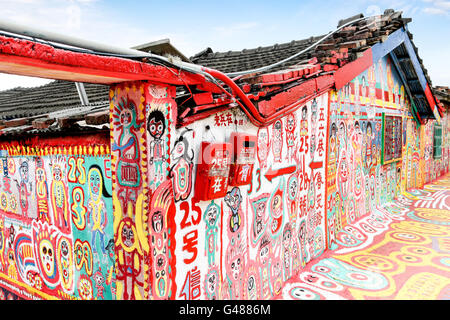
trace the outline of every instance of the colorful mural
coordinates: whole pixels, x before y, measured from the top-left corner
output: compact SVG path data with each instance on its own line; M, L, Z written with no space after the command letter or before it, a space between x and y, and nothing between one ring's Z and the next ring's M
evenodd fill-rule
M418 144L417 128L409 112L410 106L401 81L387 55L337 92L332 91L330 95L330 102L328 174L327 186L329 207L327 212L328 226L328 247L333 248L338 240L336 236L338 231L348 224L354 222L361 217L370 214L379 205L391 201L397 197L409 186L418 185L418 181L413 181L415 174L406 174L408 170L417 170L418 166L412 168L418 160L417 154ZM395 135L400 141L390 141L394 145L398 145L397 149L408 155L407 161L391 161L382 165L383 137L385 128L382 121L383 115L387 115L401 117L396 119L404 119L403 136ZM406 131L412 133L406 137Z
M360 248L388 221L398 220L404 210L392 200L411 201L416 189L448 171L450 148L448 115L440 119L443 129L442 156L439 160L432 157L434 121L419 126L410 109L410 102L389 57L385 57L338 91L333 90L316 97L265 127L255 127L239 108L228 108L183 127L177 127L176 88L139 81L112 85L110 89L110 114L111 130L109 145L76 147L62 150L54 147L51 152L41 152L22 146L3 148L0 154L2 169L0 176L0 286L23 298L68 299L269 299L280 294L284 283L328 249ZM396 152L396 158L383 163L381 155L386 127L383 123L385 116L397 116L397 133L389 141ZM363 273L380 287L384 280L371 273ZM347 268L344 263L328 260L324 264L337 266L341 271ZM299 289L295 294L305 294Z
M169 146L170 136L167 129L171 124L174 89L145 83L119 84L110 90L112 132L111 132L114 218L114 238L116 258L117 286L117 299L173 299L175 295L174 275L176 271L176 259L173 252L175 244L174 237L176 229L173 221L175 214L174 202L183 197L184 189L179 196L176 192L180 183L174 180L175 188L167 175L172 175L181 182L183 188L185 168L184 156L185 152L182 147L176 148L180 155L178 162L182 168L178 177L169 166Z
M331 300L354 299L364 300L371 299L394 300L445 300L449 298L450 282L448 275L450 271L449 243L450 221L447 213L450 208L450 193L448 189L450 182L450 177L447 175L435 184L425 185L425 190L418 190L400 195L397 201L380 206L369 216L361 218L358 222L348 225L338 233L346 236L337 236L347 240L338 244L336 250L325 253L321 259L309 265L296 276L286 283L278 299L295 300Z
M111 244L113 240L112 213L110 156L97 154L83 155L77 153L59 150L61 154L51 154L47 151L30 155L8 155L18 153L12 148L2 151L1 160L4 168L0 173L0 269L0 281L16 296L27 299L103 299L108 300L115 299L115 289L114 252Z
M175 220L177 227L175 254L177 258L177 299L268 299L280 292L282 283L308 262L321 254L325 249L325 164L327 141L328 96L324 95L311 101L298 110L278 120L268 127L258 128L253 126L239 110L224 111L182 129L171 129L175 138L171 144L171 165L170 172L178 215ZM195 169L200 157L198 153L202 142L223 143L229 142L232 131L255 137L256 145L256 154L253 160L250 184L235 186L229 185L226 196L206 201L197 201L191 187L204 183L201 176L196 178Z

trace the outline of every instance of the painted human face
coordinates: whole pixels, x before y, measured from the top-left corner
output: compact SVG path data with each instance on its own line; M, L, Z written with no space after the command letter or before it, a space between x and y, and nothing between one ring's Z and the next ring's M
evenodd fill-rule
M218 214L218 210L216 206L210 206L207 210L205 217L205 218L207 225L211 227L215 225L217 220Z
M238 257L232 261L231 264L231 268L232 276L234 280L238 280L239 278L239 276L242 270L242 261L241 257Z
M124 109L120 114L120 124L126 127L127 127L132 124L133 119L133 115L131 110L129 109Z
M207 289L209 294L213 294L215 292L217 283L217 275L214 273L207 275Z
M105 281L105 279L103 275L99 272L97 272L94 276L94 280L96 284L96 286L101 286Z
M347 162L346 157L343 157L340 164L341 168L340 173L343 182L347 181L347 173L348 175L347 168Z
M269 244L267 244L262 247L261 248L259 254L260 261L262 265L266 265L267 261L268 263L269 255Z
M22 181L27 182L28 180L28 172L29 170L28 166L28 162L23 162L20 167L19 170Z
M45 173L43 168L36 168L36 177L37 182L44 182L45 178Z
M163 216L161 212L162 211L156 211L152 216L152 227L154 231L158 233L162 231L163 227Z
M94 197L98 197L102 192L102 183L103 185L102 177L100 171L96 168L94 168L89 171L89 189L91 193Z
M292 114L288 116L286 126L286 130L290 132L292 132L294 131L296 126L296 122L294 117Z
M275 121L274 128L274 136L279 139L281 139L281 134L282 126L281 121L277 121L276 123Z
M298 184L296 179L292 179L289 184L289 195L290 199L294 199L296 197L298 188Z
M283 245L285 249L286 247L286 249L290 247L291 241L291 231L288 229L284 232L283 237Z
M150 135L156 139L160 139L162 136L164 132L165 127L164 123L160 120L158 121L154 118L152 118L149 123L149 129Z
M122 229L122 233L121 235L123 244L127 247L131 248L135 242L135 235L132 226L128 224L124 224L123 228Z

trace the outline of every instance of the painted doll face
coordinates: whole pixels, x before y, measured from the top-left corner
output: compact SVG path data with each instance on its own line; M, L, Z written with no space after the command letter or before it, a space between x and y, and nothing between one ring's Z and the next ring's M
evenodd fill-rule
M61 168L57 165L53 168L53 180L58 182L62 180L62 172Z
M41 263L45 272L47 276L52 277L55 271L55 258L54 256L55 252L53 246L50 241L49 241L45 239L43 240L42 240L39 246L40 257Z
M227 193L224 200L231 209L236 212L238 209L241 203L242 197L239 189L235 187L231 192Z

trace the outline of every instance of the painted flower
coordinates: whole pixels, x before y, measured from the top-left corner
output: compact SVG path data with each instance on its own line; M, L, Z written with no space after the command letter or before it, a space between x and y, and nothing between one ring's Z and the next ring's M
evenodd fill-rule
M78 288L79 295L82 300L93 300L93 289L91 280L85 275L82 275L79 280L77 288Z

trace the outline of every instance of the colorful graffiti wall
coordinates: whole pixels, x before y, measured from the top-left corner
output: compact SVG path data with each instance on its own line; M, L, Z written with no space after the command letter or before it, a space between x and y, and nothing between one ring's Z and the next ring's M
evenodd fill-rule
M180 128L176 127L177 111L176 88L143 82L122 83L110 87L110 134L99 146L94 142L78 147L40 149L34 144L0 147L0 278L1 296L13 299L146 299L269 299L281 293L282 284L326 250L360 243L345 226L349 223L371 219L376 210L408 191L418 188L448 171L450 153L449 116L442 117L442 156L437 160L433 155L433 138L436 120L420 125L410 112L411 106L398 75L387 55L341 89L320 95L266 127L255 127L238 108L230 108ZM381 156L393 151L392 158ZM390 136L384 134L388 127Z
M111 135L112 156L114 219L114 239L116 258L117 286L117 299L175 299L175 286L176 260L174 252L175 241L174 236L176 230L174 221L175 213L175 202L171 182L168 178L170 160L169 155L170 128L174 103L171 98L175 93L175 89L145 83L122 84L111 88L110 94L111 102L111 121L113 129Z
M235 109L221 112L183 128L175 129L176 109L173 89L144 83L115 86L111 90L112 153L113 199L115 215L114 230L116 261L117 299L267 299L279 293L282 283L310 260L320 255L325 248L325 164L327 144L328 95L323 95L269 126L259 129L251 124L243 113ZM202 174L197 175L198 165L201 161L202 142L229 143L233 131L251 135L256 143L252 166L242 165L238 172L250 182L239 186L228 186L228 176L218 176L211 187L214 192L223 191L223 195L212 200L200 201L197 193L205 184Z
M177 292L176 299L267 299L279 293L282 283L308 262L321 254L325 248L325 162L327 146L327 134L328 96L324 94L267 127L257 128L250 123L244 114L237 110L224 111L184 128L175 131L172 145L170 174L177 212L176 220ZM250 183L245 185L228 185L225 196L207 201L197 201L195 193L205 181L202 175L196 175L196 165L200 160L201 142L222 143L230 142L232 132L244 133L255 137L256 147L253 167L241 166L236 174L251 175ZM218 176L210 188L221 190L220 184L229 176L222 177Z
M420 126L410 112L411 106L403 85L389 57L385 56L341 89L330 93L330 105L327 192L329 206L327 211L328 227L328 247L332 248L346 240L337 238L337 233L348 223L353 223L359 218L371 214L377 206L390 202L408 190L421 187L427 182L441 175L448 170L448 137L443 143L443 157L435 162L433 158L433 129L436 121L430 121L425 125ZM387 116L399 119L398 126L399 133L389 146L397 145L402 154L399 158L383 162L382 152L387 152L383 149L389 133L385 125ZM447 115L442 120L444 127L448 127Z
M423 180L425 184L433 181L450 170L449 169L449 158L450 144L448 134L450 131L450 124L448 114L444 114L439 124L435 121L430 121L421 127L421 143L423 158L422 156L420 165L424 173ZM433 149L433 143L434 129L438 124L442 129L442 154L440 158L434 158Z
M109 150L102 146L102 156L97 145L95 150L82 147L70 151L59 148L42 149L34 152L20 147L8 147L1 150L0 194L0 286L8 290L10 296L28 299L81 299L85 300L102 299L108 300L115 299L115 278L114 263L112 199L111 172ZM29 155L22 155L24 150Z

